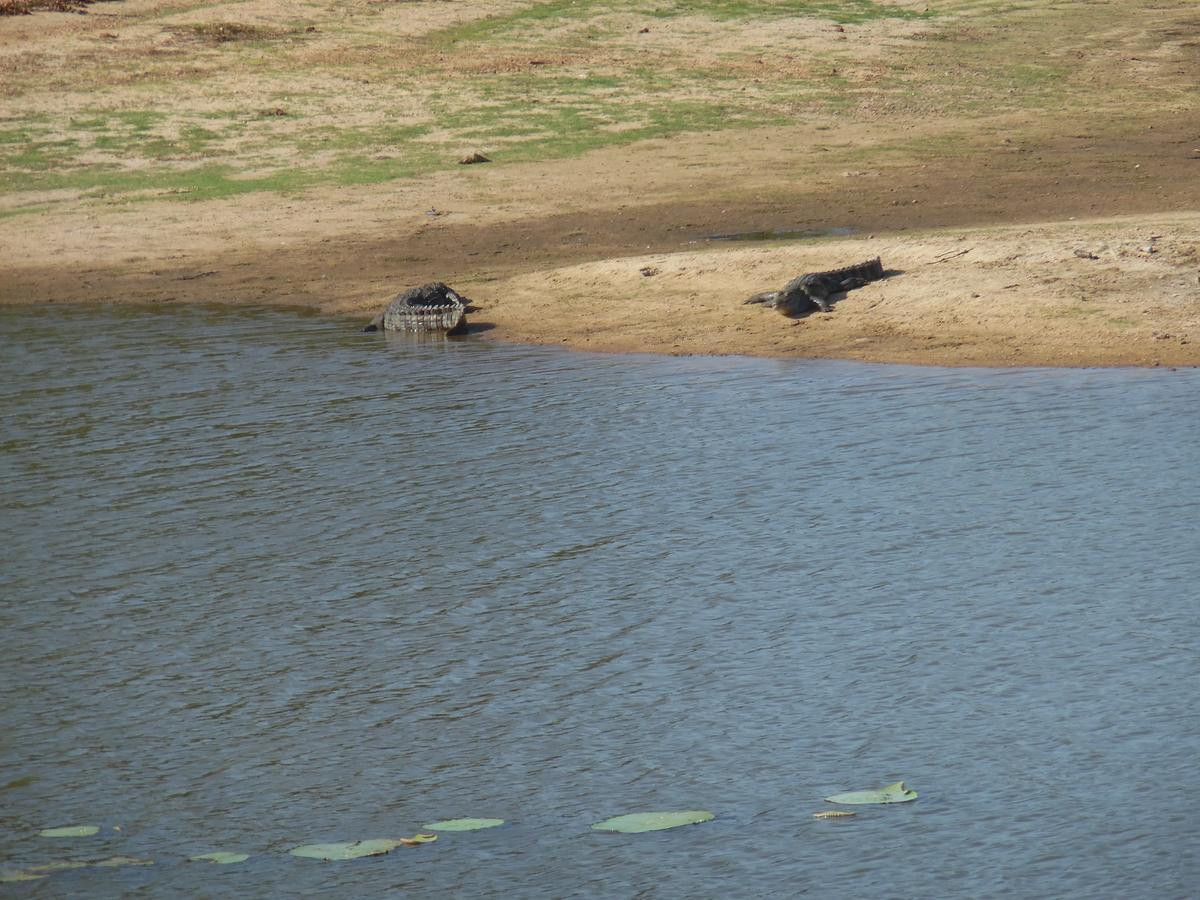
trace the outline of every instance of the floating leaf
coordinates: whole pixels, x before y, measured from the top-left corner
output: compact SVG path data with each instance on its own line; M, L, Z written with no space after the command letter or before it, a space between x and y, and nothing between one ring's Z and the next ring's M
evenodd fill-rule
M823 819L832 818L855 817L857 813L848 811L836 810L826 810L813 813L813 817Z
M102 859L82 861L74 860L61 860L27 867L23 869L3 873L0 877L0 882L28 881L42 878L57 872L92 867L148 866L154 864L153 860L121 856Z
M52 874L56 872L77 869L86 867L89 863L81 861L75 861L63 860L27 867L24 871L31 873L38 877Z
M45 874L34 873L26 870L5 870L0 872L0 883L11 883L35 880L45 877Z
M902 780L875 790L856 791L838 794L825 798L827 802L846 804L880 804L904 802L914 800L919 796L916 791L906 788Z
M318 844L300 846L289 851L292 856L325 860L345 860L385 854L401 845L399 841L388 839L374 839L354 842Z
M406 846L416 846L425 843L433 842L437 840L437 834L432 834L418 833L409 838L399 838L399 844Z
M116 856L89 863L89 865L101 867L142 866L147 866L154 865L154 861L149 859L137 858L122 856Z
M6 870L0 873L0 883L8 883L34 880L43 878L56 872L87 867L88 863L77 861L55 861L22 869L12 870Z
M711 812L696 810L691 811L638 813L619 816L591 826L594 830L600 830L624 833L638 833L661 830L710 821L715 818Z
M70 826L46 829L38 833L40 837L82 837L91 836L97 834L100 830L99 826L89 825L82 826Z
M190 857L188 861L199 862L209 862L215 864L231 864L243 862L249 858L249 854L219 851Z
M500 819L476 818L462 818L436 822L423 826L432 831L442 831L457 832L478 830L495 827L504 824L504 820Z

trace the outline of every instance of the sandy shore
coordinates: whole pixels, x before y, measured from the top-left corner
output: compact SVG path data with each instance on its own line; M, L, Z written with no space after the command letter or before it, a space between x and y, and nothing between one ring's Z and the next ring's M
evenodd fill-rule
M485 308L476 318L493 324L500 339L617 351L837 358L941 365L1028 366L1197 365L1200 360L1200 215L959 230L912 236L882 235L867 239L646 255L581 264L470 287ZM749 292L781 285L797 273L861 260L880 255L891 275L884 280L849 292L830 312L792 321L766 309L739 303Z
M1178 212L1115 218L873 234L833 239L677 242L683 247L597 258L609 245L542 247L532 258L483 260L464 242L453 259L399 263L393 257L407 242L340 233L307 241L304 233L268 248L238 227L188 244L183 254L149 237L119 265L62 260L60 253L27 266L6 266L0 281L0 296L6 304L63 302L152 303L218 302L244 306L294 306L346 317L348 329L368 320L397 289L441 277L471 298L479 310L470 316L472 331L489 339L600 351L836 358L921 364L999 366L1188 366L1200 364L1200 214ZM779 287L797 274L856 262L879 255L890 276L844 295L830 312L793 320L742 301L752 293ZM442 240L453 246L456 230L435 220L415 226L425 233L448 230ZM521 224L501 221L487 228L494 243L496 233L521 234Z

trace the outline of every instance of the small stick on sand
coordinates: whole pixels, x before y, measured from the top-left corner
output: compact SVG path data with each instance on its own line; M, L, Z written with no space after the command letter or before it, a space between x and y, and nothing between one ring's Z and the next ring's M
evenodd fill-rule
M967 254L972 248L967 248L959 251L948 251L944 254L940 254L933 262L936 263L942 262Z

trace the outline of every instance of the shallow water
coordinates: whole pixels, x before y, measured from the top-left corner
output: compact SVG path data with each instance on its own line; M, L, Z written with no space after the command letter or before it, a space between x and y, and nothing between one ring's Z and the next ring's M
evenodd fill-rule
M793 229L781 228L766 230L724 233L709 235L707 239L714 241L763 241L809 239L826 237L847 236L855 234L857 229L851 226L835 226L824 228L813 228Z
M0 867L115 853L156 859L155 867L72 871L8 890L33 896L98 895L548 896L1187 897L1200 882L1193 783L1200 746L1196 601L1200 372L1153 370L954 370L735 359L602 356L466 341L420 341L354 333L345 323L279 311L0 310L3 512L0 654ZM452 816L500 816L511 824L368 860L326 865L285 855L295 844L405 835ZM717 813L712 823L632 838L589 831L589 824L627 811L696 808ZM861 808L854 820L814 821L825 795L903 779L922 795L912 804ZM36 830L76 822L109 826L99 838L51 842ZM254 853L240 866L204 867L182 859L216 849Z

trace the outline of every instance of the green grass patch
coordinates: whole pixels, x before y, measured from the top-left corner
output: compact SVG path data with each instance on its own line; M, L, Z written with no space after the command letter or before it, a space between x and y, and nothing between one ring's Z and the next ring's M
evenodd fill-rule
M219 118L209 115L201 118L201 123L184 121L165 112L150 110L90 112L69 121L66 127L71 137L56 137L50 122L41 120L0 133L0 183L11 184L15 181L31 186L37 182L29 176L52 172L67 177L72 170L86 167L79 161L87 154L99 154L116 162L160 162L168 159L191 158L217 155L227 138L242 135L249 123L228 115Z
M1005 74L1018 86L1028 88L1046 86L1061 82L1068 74L1065 68L1038 64L1017 64L1006 69Z
M283 192L298 191L312 186L320 181L313 174L289 168L258 177L238 179L235 167L227 165L212 165L193 169L170 171L129 171L107 166L88 166L64 173L44 173L20 185L27 189L45 190L70 189L93 191L93 197L110 197L124 195L153 195L157 199L203 200L217 199L255 191L270 190ZM13 186L7 175L0 177L0 190L10 190Z
M433 44L443 46L463 43L484 42L517 34L527 34L533 26L578 24L589 29L578 35L581 40L603 36L603 31L588 20L610 13L638 14L657 19L668 19L698 15L721 21L807 17L831 20L841 24L857 24L879 19L905 20L929 18L936 14L932 11L906 9L866 0L757 0L697 0L668 3L651 0L548 0L513 12L444 29L433 36Z
M46 203L39 203L20 206L9 209L0 209L0 220L3 220L23 215L34 214L52 209L54 205Z
M70 125L75 128L91 131L113 132L118 130L136 134L148 132L168 119L168 113L154 110L114 110L87 114L86 118L70 120Z
M391 123L372 127L339 128L332 126L319 126L305 133L295 141L295 145L301 152L322 151L361 151L371 149L379 150L407 144L428 132L428 126L397 125Z
M29 143L33 139L31 131L27 129L0 129L0 145L21 145Z
M718 20L743 20L767 17L807 17L829 19L840 24L856 24L879 19L925 19L935 14L931 11L905 9L866 0L817 0L811 3L804 0L721 0L698 0L694 2L659 4L653 8L640 10L653 17L666 19L699 13ZM644 4L631 4L638 7Z

